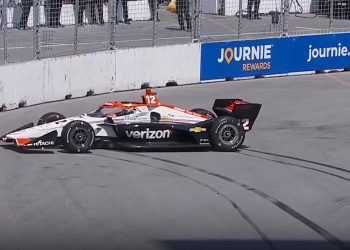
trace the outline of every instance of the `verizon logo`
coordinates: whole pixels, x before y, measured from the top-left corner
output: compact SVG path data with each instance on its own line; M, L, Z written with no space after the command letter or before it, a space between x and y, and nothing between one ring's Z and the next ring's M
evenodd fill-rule
M147 128L146 131L126 131L126 135L128 138L141 139L163 139L170 138L170 130L149 130L149 128Z

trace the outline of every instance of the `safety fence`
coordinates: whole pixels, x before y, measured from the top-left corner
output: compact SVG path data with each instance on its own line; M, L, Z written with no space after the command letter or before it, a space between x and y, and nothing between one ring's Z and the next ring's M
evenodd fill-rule
M49 58L15 64L8 64L0 67L0 110L13 109L29 105L112 92L116 91L140 89L143 84L147 82L152 87L162 87L175 82L179 85L214 81L266 76L313 73L328 70L350 70L350 33L341 33L337 34L327 34L296 36L232 41L219 41L204 43L193 43L173 45L154 46L126 49L119 49L55 58Z
M107 0L1 0L0 5L1 24L0 37L0 64L92 52L104 50L112 50L116 48L127 48L223 40L235 40L268 37L280 37L301 34L311 34L350 31L350 0L175 0Z

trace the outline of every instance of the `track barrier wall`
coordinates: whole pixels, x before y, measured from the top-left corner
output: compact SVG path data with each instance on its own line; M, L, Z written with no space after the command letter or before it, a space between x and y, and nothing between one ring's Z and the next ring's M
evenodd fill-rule
M243 77L260 76L322 70L350 68L350 33L339 33L337 34L313 35L292 37L239 41L217 42L200 44L196 43L155 47L136 48L123 50L119 50L39 60L17 64L4 65L0 67L0 104L12 109L19 107L21 103L32 105L46 102L62 100L71 95L73 98L86 96L89 91L99 94L125 90L139 89L143 83L148 82L153 87L165 86L168 81L176 81L179 85L203 82L212 80Z
M77 97L85 96L88 90L93 89L95 93L105 93L111 91L116 90L115 75L115 53L105 52L98 53L41 60L16 64L11 64L0 67L0 73L1 77L0 84L0 95L1 105L5 105L9 110L18 107L20 102L24 102L27 106L47 102L61 100L65 99L65 96L70 95Z
M342 69L350 67L350 33L339 33L337 34L314 35L253 40L206 43L202 44L201 55L201 81L220 79L240 77L259 76L321 70L336 69Z
M88 91L92 90L95 94L99 94L132 89L139 89L143 83L149 82L152 87L165 86L168 81L175 81L179 84L199 83L200 57L200 44L184 44L182 45L157 47L149 48L139 48L123 50L117 50L57 58L46 59L16 64L5 65L0 67L0 108L3 104L8 109L16 109L22 101L27 105L33 105L45 102L64 100L67 95L73 98L86 96Z
M118 89L127 90L140 88L140 84L146 82L150 83L150 86L165 86L166 83L170 81L175 81L180 85L191 83L197 83L201 80L199 79L200 61L200 44L187 44L183 45L179 45L141 48L122 50L116 50L116 72Z

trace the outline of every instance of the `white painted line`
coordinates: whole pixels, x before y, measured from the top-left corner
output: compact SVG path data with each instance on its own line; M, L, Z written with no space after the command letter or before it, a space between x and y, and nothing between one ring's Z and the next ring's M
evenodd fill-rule
M299 27L294 27L298 29L313 30L324 30L326 29L318 28L313 28L307 27L297 26Z
M73 43L40 43L39 47L41 48L50 47L55 47L72 46L75 44ZM141 39L137 40L129 40L115 41L115 43L122 43L141 42L152 41L152 39ZM101 41L99 42L86 42L78 43L78 45L88 45L101 44L105 45L109 43L106 41ZM25 46L19 46L9 47L6 49L10 50L23 49L33 48L33 45L29 45ZM164 40L183 39L190 39L190 36L186 36L188 37L175 37L161 38L157 38L157 40ZM0 51L3 51L4 49L5 48L0 48Z

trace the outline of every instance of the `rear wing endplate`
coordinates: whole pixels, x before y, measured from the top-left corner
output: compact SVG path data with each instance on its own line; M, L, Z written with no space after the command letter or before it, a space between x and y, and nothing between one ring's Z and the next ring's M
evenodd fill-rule
M257 103L251 103L244 101L240 99L216 99L213 106L213 110L216 114L218 116L232 116L238 119L242 120L245 130L251 130L254 123L260 111L262 105Z

